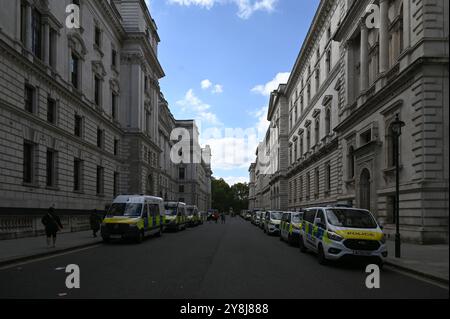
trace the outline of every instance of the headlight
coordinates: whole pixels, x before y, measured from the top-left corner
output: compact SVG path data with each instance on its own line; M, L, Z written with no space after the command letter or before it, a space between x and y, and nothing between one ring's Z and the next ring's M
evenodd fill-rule
M335 233L328 231L328 237L329 239L337 242L341 242L344 238L340 236Z

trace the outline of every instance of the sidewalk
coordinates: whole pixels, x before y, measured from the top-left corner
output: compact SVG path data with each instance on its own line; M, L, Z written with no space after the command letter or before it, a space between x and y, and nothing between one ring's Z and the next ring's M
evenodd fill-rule
M101 242L101 237L93 238L92 231L82 231L80 232L66 233L58 234L56 244L56 248L48 248L46 242L45 236L21 238L20 239L0 240L0 266L8 265L13 263L27 260L33 258L43 257L76 249L91 246Z
M389 254L386 260L386 264L409 272L448 284L449 282L449 245L420 245L404 243L401 244L401 258L399 259L395 258L395 241L387 241L388 251Z

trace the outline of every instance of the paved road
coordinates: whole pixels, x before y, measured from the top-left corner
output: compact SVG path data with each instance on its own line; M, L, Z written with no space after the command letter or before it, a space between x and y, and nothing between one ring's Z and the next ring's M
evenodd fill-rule
M448 298L448 291L425 282L388 270L381 271L381 289L371 291L365 287L364 267L344 266L319 266L314 255L300 253L298 249L281 242L275 237L270 237L249 223L237 218L228 218L226 225L210 223L178 233L166 233L160 238L150 238L140 245L121 243L99 246L47 259L35 261L11 268L0 270L0 298L187 298L369 298ZM81 288L69 290L65 287L66 274L62 268L69 264L78 264L81 270Z

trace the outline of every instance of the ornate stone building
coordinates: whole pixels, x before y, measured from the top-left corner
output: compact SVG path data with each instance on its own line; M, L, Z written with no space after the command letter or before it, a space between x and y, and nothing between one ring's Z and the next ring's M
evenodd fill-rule
M53 204L62 217L67 231L86 227L86 213L94 208L102 209L109 204L115 195L122 193L142 193L174 198L178 197L178 171L168 155L171 146L170 133L178 124L170 113L167 103L161 95L158 81L165 75L156 55L159 39L156 24L143 0L0 0L0 129L0 238L36 234L42 231L38 216ZM68 28L66 7L72 4L80 5L80 28ZM199 171L204 172L201 200L207 204L209 195L207 166L203 165Z
M405 123L400 140L400 227L402 236L405 240L424 244L431 243L448 242L448 142L448 104L448 34L449 28L448 1L381 0L377 1L330 0L321 2L288 81L284 95L289 102L288 191L288 208L294 210L308 206L344 203L371 210L384 226L385 232L391 236L394 231L395 177L393 137L391 124L397 115ZM255 188L259 187L257 178Z

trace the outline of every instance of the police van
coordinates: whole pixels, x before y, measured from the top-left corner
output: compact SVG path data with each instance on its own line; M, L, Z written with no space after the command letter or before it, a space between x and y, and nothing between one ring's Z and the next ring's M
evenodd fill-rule
M287 241L291 245L298 243L300 232L301 224L303 217L303 212L284 212L282 216L280 227L280 240Z
M262 216L262 223L264 232L270 235L274 234L278 234L280 230L280 226L282 214L282 212L276 211L268 211L263 215Z
M104 241L108 242L112 239L133 239L140 244L146 235L156 234L161 236L164 225L164 208L162 198L142 195L119 195L112 203L101 226L101 235Z
M384 258L387 257L387 249L384 235L380 227L372 214L367 210L342 207L319 207L305 209L300 234L299 242L300 250L303 252L310 250L317 253L319 264L325 264L330 260L338 260L344 257L351 257L355 256L372 258L377 263L382 265Z
M199 225L201 222L201 220L199 212L197 206L193 205L186 205L186 209L187 225L191 227L193 227Z
M186 229L187 225L186 204L182 202L168 201L164 202L165 214L165 228L168 229L178 231Z

